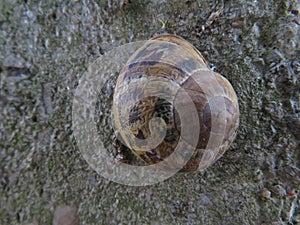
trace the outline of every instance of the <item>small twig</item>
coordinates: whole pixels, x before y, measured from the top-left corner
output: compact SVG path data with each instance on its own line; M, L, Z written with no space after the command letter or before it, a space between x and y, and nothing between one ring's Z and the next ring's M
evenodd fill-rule
M163 20L158 18L158 19L162 24L161 30L165 30L167 22L168 22L168 20L164 21Z
M203 31L209 27L210 27L213 22L223 13L224 5L224 1L222 0L221 3L220 8L216 11L211 13L207 20L206 19L206 23L205 24L201 26L201 30Z
M210 27L215 20L223 13L224 6L224 2L225 1L221 0L221 2L218 10L215 11L211 13L209 17L207 19L204 25L202 25L200 31L198 32L194 32L194 35L199 36L201 35L203 31ZM212 8L216 9L218 4L217 4Z

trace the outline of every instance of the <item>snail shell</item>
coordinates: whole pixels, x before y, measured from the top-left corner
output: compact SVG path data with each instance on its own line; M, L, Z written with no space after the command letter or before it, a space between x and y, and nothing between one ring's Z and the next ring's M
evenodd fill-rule
M169 34L164 34L152 38L133 54L122 70L117 80L113 103L115 125L126 145L137 156L148 164L158 165L158 163L167 159L178 146L181 150L174 159L165 163L162 169L167 170L175 168L181 171L192 171L204 169L219 159L228 148L234 139L239 122L239 112L237 98L232 86L224 77L212 71L199 51L188 42L177 36ZM181 162L185 162L181 168L177 168Z

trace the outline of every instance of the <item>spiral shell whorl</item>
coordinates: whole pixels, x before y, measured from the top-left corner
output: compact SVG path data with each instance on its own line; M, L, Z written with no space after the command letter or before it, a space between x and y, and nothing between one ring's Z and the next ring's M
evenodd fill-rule
M236 94L228 81L220 75L210 70L205 60L195 47L180 37L168 34L164 34L153 38L146 42L128 61L118 77L114 98L114 114L116 126L125 142L133 153L149 164L154 164L164 160L173 153L176 146L192 151L187 160L181 151L175 158L187 162L181 171L192 171L206 168L220 157L228 148L235 136L239 115ZM177 160L164 164L164 169L177 167ZM214 141L210 139L213 133L218 138ZM162 118L154 121L153 118ZM194 111L189 109L194 106ZM188 130L183 132L183 127ZM190 118L185 118L188 114ZM196 113L198 118L194 117ZM185 123L189 123L188 127Z

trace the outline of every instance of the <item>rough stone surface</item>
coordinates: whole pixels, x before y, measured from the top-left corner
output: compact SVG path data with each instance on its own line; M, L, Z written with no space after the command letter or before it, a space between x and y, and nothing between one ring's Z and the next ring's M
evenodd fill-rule
M55 210L53 218L53 225L79 225L79 217L77 213L77 209L75 206L59 205Z
M299 205L300 129L299 77L300 73L300 17L300 5L298 0L249 1L243 0L224 0L224 9L210 27L202 31L206 19L222 5L222 1L206 0L177 0L173 1L143 0L133 0L122 9L118 1L91 0L77 1L35 1L5 0L0 2L0 209L0 224L52 224L56 206L62 203L77 206L81 224L160 224L247 225L278 224L293 225L300 224L300 209ZM87 68L96 58L119 45L138 40L146 40L162 29L161 21L166 22L166 30L181 36L195 45L215 70L224 75L232 84L238 94L241 116L239 132L230 150L218 161L205 171L186 174L178 174L159 184L145 187L129 187L107 181L91 169L81 155L72 133L72 99L80 78ZM105 126L103 135L112 133L111 127Z

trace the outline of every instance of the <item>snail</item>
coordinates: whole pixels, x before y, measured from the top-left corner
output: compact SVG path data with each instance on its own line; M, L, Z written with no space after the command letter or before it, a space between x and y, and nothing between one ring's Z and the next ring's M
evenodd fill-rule
M175 169L182 172L195 171L205 169L219 159L230 146L235 137L239 122L239 111L236 93L229 82L221 75L211 70L206 61L198 50L191 44L179 36L168 34L160 34L150 39L130 57L118 77L113 98L113 112L116 130L120 134L122 142L135 155L143 161L152 166L160 165L160 169L166 170ZM170 158L176 151L176 156L169 160ZM122 147L117 147L119 154ZM167 162L161 165L163 161Z

